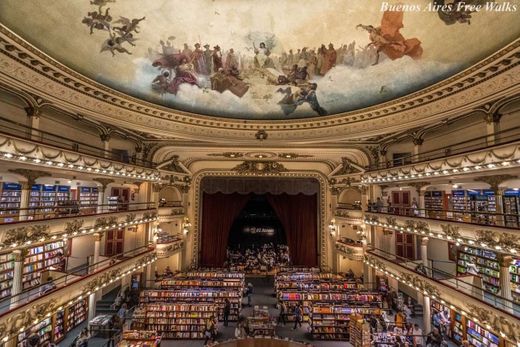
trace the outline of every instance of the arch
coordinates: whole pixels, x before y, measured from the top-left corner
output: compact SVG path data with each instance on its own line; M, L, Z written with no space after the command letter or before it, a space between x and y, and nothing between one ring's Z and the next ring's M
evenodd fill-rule
M354 205L356 201L361 201L361 192L360 190L353 187L348 187L350 188L347 188L341 192L338 198L338 202L339 204L343 204Z
M167 186L165 187L159 191L159 200L163 200L163 199L168 202L179 201L183 200L182 199L182 193L175 187L171 186Z

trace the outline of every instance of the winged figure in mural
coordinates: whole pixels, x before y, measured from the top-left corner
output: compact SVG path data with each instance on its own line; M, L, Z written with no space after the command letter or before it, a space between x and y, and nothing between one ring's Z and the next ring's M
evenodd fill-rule
M319 104L316 93L317 85L316 83L306 83L298 86L298 90L293 92L291 87L281 88L277 90L278 93L282 93L284 96L278 103L285 115L289 115L295 111L297 107L307 102L313 110L321 116L327 115L327 111Z
M146 19L144 18L146 17L130 19L126 17L120 16L118 20L112 22L112 17L109 12L110 8L108 8L103 12L103 7L116 0L93 0L89 3L98 7L97 11L88 12L88 15L83 18L82 23L86 25L90 28L90 34L94 34L94 30L105 31L108 33L108 37L101 45L100 53L102 52L109 51L114 57L116 52L130 54L132 53L125 47L122 45L127 44L131 46L135 46L134 42L138 39L133 35L139 33L139 23ZM118 26L115 24L121 24Z
M459 7L458 4L461 3L465 5L477 6L479 5L484 6L488 2L495 2L492 0L455 0L451 3L447 3L446 0L433 0L433 4L436 9L439 17L446 25L450 25L458 23L466 23L469 25L471 20L473 11L469 10L470 7Z
M381 23L380 27L375 27L371 25L358 24L355 28L361 28L367 31L369 34L370 43L366 47L374 46L377 50L376 60L373 65L378 64L381 51L392 60L400 58L406 55L418 60L422 55L423 51L421 43L417 38L405 39L400 32L400 29L404 27L403 22L403 11L385 11Z
M110 30L110 22L112 21L112 17L109 13L110 8L106 8L104 15L101 10L99 11L88 12L87 16L83 18L82 23L87 25L90 29L90 34L93 34L94 29L99 30Z

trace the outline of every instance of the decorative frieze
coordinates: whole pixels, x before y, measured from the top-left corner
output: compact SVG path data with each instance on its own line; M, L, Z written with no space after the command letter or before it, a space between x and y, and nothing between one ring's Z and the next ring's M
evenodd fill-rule
M247 175L271 175L278 174L289 171L284 167L284 165L275 161L264 161L248 160L234 167L233 170L240 174Z
M25 244L29 244L43 240L49 235L49 225L32 225L34 226L29 226L12 229L8 230L3 240L3 246L11 246L15 247L19 245Z

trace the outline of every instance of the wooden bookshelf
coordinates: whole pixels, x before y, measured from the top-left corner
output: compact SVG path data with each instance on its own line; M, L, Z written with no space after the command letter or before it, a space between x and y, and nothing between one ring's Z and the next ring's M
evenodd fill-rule
M151 303L149 304L143 304L134 312L134 327L138 330L142 330L155 331L166 339L200 339L204 338L204 332L208 319L217 315L217 306L209 303L191 303L161 304Z

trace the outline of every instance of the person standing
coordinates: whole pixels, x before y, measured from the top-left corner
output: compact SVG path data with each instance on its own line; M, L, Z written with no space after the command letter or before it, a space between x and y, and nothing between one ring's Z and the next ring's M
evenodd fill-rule
M413 346L416 347L420 347L424 346L423 336L423 332L422 330L417 323L413 325L411 336L412 335L413 342Z
M231 305L229 299L226 298L225 301L224 309L223 310L224 326L228 326L229 317L231 308Z
M282 301L280 301L279 307L280 311L278 321L278 323L282 323L284 327L286 324L286 319L287 309L286 304Z
M248 284L247 293L247 298L248 306L251 307L252 296L253 292L253 285L250 281Z
M293 329L294 330L296 329L299 324L300 329L302 326L301 322L302 320L302 310L299 303L296 305L294 310L295 322Z

